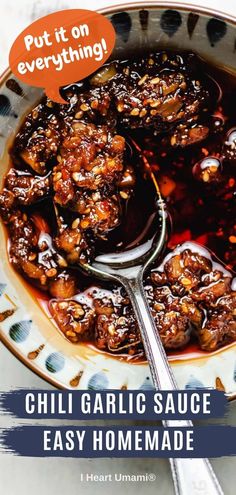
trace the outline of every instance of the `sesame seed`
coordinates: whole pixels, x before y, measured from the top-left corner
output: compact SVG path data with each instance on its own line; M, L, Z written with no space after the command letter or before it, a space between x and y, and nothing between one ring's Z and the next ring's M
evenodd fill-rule
M150 106L153 108L155 108L159 106L161 102L159 101L161 100L154 100L150 102Z
M56 174L55 172L54 179L56 182L60 180L62 177L62 173L61 172L57 172Z
M57 271L56 268L52 268L46 271L46 276L50 278L55 276L57 275Z
M185 277L183 277L181 281L182 285L187 286L192 284L192 282L189 278Z
M88 228L90 224L89 220L83 219L85 220L81 220L81 228L84 229Z
M134 116L138 116L139 114L139 109L137 108L135 108L131 110L130 115Z
M72 177L75 182L79 181L80 177L80 174L78 172L74 172L72 175Z
M85 112L89 110L90 107L86 104L84 103L80 105L80 109Z
M58 265L63 268L68 266L68 264L66 260L64 258L60 256L57 261L58 261Z
M91 104L91 108L93 109L97 109L98 107L99 102L98 101L97 99L96 99L92 101Z
M143 108L140 112L139 116L142 118L143 117L147 114L147 110Z
M75 337L76 335L76 333L70 330L69 329L66 333L67 337Z
M148 74L146 74L138 81L138 85L142 85L146 80L148 78Z
M151 84L155 84L154 85L159 83L160 82L160 78L158 77L154 78L150 81Z
M72 229L77 229L78 225L79 227L80 222L80 218L76 218L72 223Z
M118 103L117 108L118 112L121 112L119 113L123 112L124 108L124 104L125 103L122 102Z
M113 336L115 333L115 325L114 324L110 324L109 326L108 324L108 330L109 334Z
M29 255L28 259L30 260L28 261L32 261L35 260L37 256L36 253L31 253L33 254Z
M204 182L209 182L210 176L208 172L206 171L204 171L202 175L202 178Z
M80 111L76 113L75 116L76 119L80 119L83 115L83 111Z
M128 199L128 194L126 192L122 191L120 191L120 196L124 199Z
M78 318L84 315L85 312L84 311L81 305L75 305L77 306L73 308L73 316L76 318Z

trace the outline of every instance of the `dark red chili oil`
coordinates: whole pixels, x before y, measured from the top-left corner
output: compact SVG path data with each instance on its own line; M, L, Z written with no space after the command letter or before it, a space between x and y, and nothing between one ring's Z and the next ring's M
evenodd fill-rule
M156 175L163 196L166 202L171 230L167 249L172 249L177 245L186 241L195 241L211 250L230 271L236 271L236 160L228 161L222 157L222 144L230 139L230 134L236 127L236 80L232 75L203 62L203 71L209 79L209 89L215 88L212 92L212 113L205 116L206 125L210 125L211 131L204 141L183 148L171 146L167 150L165 144L165 135L156 135L149 131L133 131L129 133L140 146L143 155L147 159ZM112 232L106 244L109 250L123 249L138 238L140 243L142 231L153 211L153 196L148 181L138 180L133 198L129 200L121 225L116 230ZM55 225L47 223L50 217L49 203L45 202L31 208L31 213L40 232L53 232ZM201 162L209 157L214 157L220 161L217 180L202 179L201 172ZM190 343L184 350L168 351L169 359L182 359L204 355L197 343ZM49 296L24 279L27 286L42 309L49 315ZM80 277L81 291L90 284L100 286L95 280L91 281L81 273ZM132 360L137 363L137 358L121 354L113 354L113 357ZM215 106L216 97L220 100ZM90 341L86 345L93 346ZM103 249L98 244L97 249Z

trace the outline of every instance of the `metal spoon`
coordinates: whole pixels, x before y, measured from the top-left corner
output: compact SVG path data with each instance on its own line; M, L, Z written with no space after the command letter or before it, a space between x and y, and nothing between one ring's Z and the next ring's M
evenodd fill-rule
M96 278L107 280L123 285L130 299L139 327L146 355L150 368L154 386L159 390L176 390L177 386L163 346L148 304L143 286L143 276L149 266L160 257L167 240L167 217L164 204L157 181L145 157L141 156L146 170L149 174L156 192L156 210L153 220L156 225L156 233L142 244L127 251L99 255L89 264L84 264L80 267L89 274ZM208 459L170 459L171 470L176 494L181 495L210 495L223 494L222 490ZM192 421L163 421L164 426L181 427L193 427ZM140 150L134 141L135 148Z

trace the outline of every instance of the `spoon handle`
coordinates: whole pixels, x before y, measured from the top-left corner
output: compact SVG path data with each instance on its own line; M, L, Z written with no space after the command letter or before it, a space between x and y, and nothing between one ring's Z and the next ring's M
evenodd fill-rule
M149 364L154 385L156 389L163 390L176 390L177 386L162 343L159 334L156 329L154 320L151 313L142 284L142 275L132 279L123 279L122 282L127 291L133 307L136 316L143 342L147 359ZM170 464L175 491L176 495L224 495L216 476L208 459L201 459L179 458L177 459L170 459ZM184 427L193 428L192 422L188 420L182 420L180 421L163 421L163 426L174 427Z
M138 276L132 279L123 279L122 281L127 291L132 304L142 338L146 355L150 368L154 386L158 390L173 390L177 388L177 386L172 371L168 362L164 348L159 335L156 329L155 323L150 310L142 284L141 277Z
M194 458L177 458L175 459L169 459L175 491L176 495L224 495L220 485L211 465L208 459Z

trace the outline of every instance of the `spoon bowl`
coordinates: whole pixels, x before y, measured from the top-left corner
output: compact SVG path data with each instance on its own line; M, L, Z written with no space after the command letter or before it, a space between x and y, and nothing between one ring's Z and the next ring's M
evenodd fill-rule
M164 202L162 198L159 186L155 176L147 160L142 154L140 148L133 139L128 142L129 150L132 150L131 145L133 145L135 149L139 154L139 160L142 164L143 168L139 173L145 174L153 188L155 198L153 206L153 211L145 227L145 238L138 242L133 242L124 250L118 249L112 252L104 253L100 253L89 263L81 265L82 269L91 275L107 280L115 280L124 283L123 277L130 279L140 272L143 276L148 266L154 262L161 254L167 241L167 216Z

